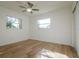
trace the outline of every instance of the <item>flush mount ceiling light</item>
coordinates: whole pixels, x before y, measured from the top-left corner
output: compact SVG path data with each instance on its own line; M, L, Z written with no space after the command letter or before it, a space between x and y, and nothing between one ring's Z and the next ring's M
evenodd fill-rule
M24 7L23 5L18 6L23 9L22 12L28 12L33 13L33 11L39 11L39 9L36 9L32 7L35 5L29 2L25 2L25 3Z

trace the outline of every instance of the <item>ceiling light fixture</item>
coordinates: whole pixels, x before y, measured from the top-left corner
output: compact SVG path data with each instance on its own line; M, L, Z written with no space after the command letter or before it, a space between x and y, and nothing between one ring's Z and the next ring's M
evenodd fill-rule
M30 8L25 9L28 11L26 12L31 12L33 10Z

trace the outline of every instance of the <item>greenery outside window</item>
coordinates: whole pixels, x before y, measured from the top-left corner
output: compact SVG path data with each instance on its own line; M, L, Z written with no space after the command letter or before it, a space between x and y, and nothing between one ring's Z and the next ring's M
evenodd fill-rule
M7 21L6 26L8 28L14 28L21 29L22 27L22 23L21 19L19 19L12 17L7 17Z

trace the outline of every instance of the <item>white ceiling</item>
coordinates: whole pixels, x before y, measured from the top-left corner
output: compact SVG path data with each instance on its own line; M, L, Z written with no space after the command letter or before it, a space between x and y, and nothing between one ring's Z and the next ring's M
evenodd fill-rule
M72 2L70 1L29 1L35 5L34 8L38 8L39 10L39 12L34 12L34 14L38 14L47 12L52 10L56 10L55 9L67 6L71 6L72 4ZM19 2L13 1L0 1L0 6L13 10L18 12L22 12L23 9L18 6L20 5L24 5L25 1L17 1ZM26 11L26 13L27 13L27 12Z

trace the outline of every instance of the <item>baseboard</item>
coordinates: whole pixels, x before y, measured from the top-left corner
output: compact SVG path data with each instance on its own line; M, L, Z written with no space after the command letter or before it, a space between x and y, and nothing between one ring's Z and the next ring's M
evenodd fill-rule
M1 44L0 47L10 45L18 43L24 41L28 40L29 39L26 39L18 41L5 44Z

